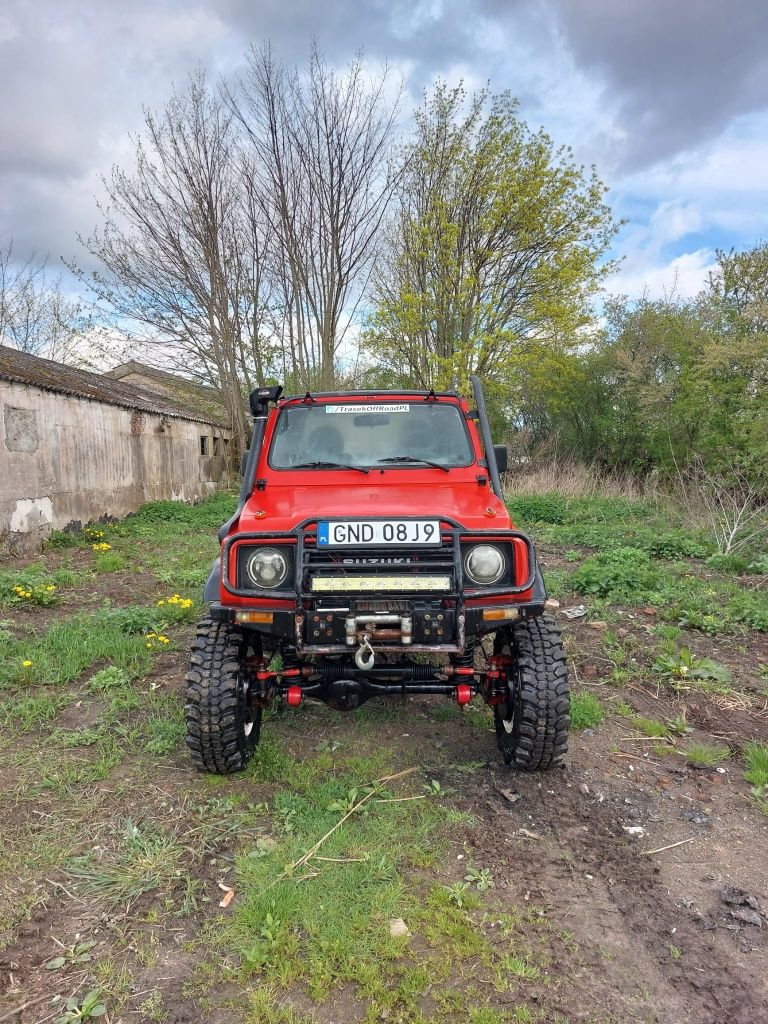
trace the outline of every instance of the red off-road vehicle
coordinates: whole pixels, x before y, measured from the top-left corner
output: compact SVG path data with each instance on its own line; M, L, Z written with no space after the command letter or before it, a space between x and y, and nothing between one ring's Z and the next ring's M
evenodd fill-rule
M531 540L513 526L503 500L499 472L506 468L506 450L492 445L480 381L473 377L474 410L458 392L353 391L282 398L282 387L256 389L250 400L255 422L237 511L220 530L221 549L204 592L210 609L198 628L187 679L187 742L197 768L223 774L243 769L258 742L263 709L277 699L295 708L308 697L348 711L379 695L442 694L464 705L477 696L493 707L499 746L506 762L524 770L545 770L561 764L566 750L570 714L566 660L557 629L545 610L546 592Z

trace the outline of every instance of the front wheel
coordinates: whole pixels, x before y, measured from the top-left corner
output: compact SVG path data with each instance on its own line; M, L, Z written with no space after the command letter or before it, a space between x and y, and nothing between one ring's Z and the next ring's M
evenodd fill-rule
M498 744L506 763L525 771L544 771L560 766L566 754L569 728L569 693L566 659L559 632L550 615L520 621L495 635L494 653L508 657L507 691L505 702L493 708Z
M186 740L194 765L198 770L221 774L236 773L245 767L258 743L262 711L250 706L245 662L249 657L261 654L241 631L226 623L215 622L206 616L199 624L196 638L192 645L190 669L186 676L187 690L186 716L187 732Z

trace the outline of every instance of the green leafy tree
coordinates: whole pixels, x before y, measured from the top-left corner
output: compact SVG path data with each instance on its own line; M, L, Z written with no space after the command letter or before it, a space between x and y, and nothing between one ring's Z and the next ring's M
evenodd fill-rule
M575 166L567 150L556 149L545 131L532 132L520 118L517 103L507 93L495 97L483 92L468 99L462 89L439 84L415 113L414 134L400 152L402 170L388 246L376 265L373 283L374 310L365 339L377 359L402 379L428 387L465 383L473 371L485 377L495 400L513 408L537 364L548 374L557 358L565 358L579 340L579 331L590 322L590 301L610 265L600 262L616 229L604 200L605 188L594 173Z

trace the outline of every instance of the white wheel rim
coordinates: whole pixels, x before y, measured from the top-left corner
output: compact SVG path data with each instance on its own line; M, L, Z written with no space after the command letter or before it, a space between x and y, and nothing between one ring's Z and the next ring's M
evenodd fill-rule
M514 721L513 717L509 719L500 716L504 730L507 735L512 735L514 728ZM502 654L507 655L512 654L508 645L502 649Z

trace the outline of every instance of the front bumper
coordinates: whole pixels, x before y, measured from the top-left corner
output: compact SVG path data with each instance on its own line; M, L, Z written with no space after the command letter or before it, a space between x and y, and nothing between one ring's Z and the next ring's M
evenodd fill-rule
M316 519L302 523L289 533L235 533L222 544L219 580L220 600L211 603L211 616L281 638L305 654L338 654L354 652L366 638L377 652L464 653L468 638L495 631L506 622L542 613L547 596L532 543L524 534L512 529L467 532L459 523L441 517L441 546L433 549L329 550L317 547ZM238 586L238 551L247 544L289 544L293 561L292 588L269 594ZM505 543L510 550L509 576L498 585L469 589L463 573L463 551L466 545L484 541ZM205 596L214 597L209 586Z

